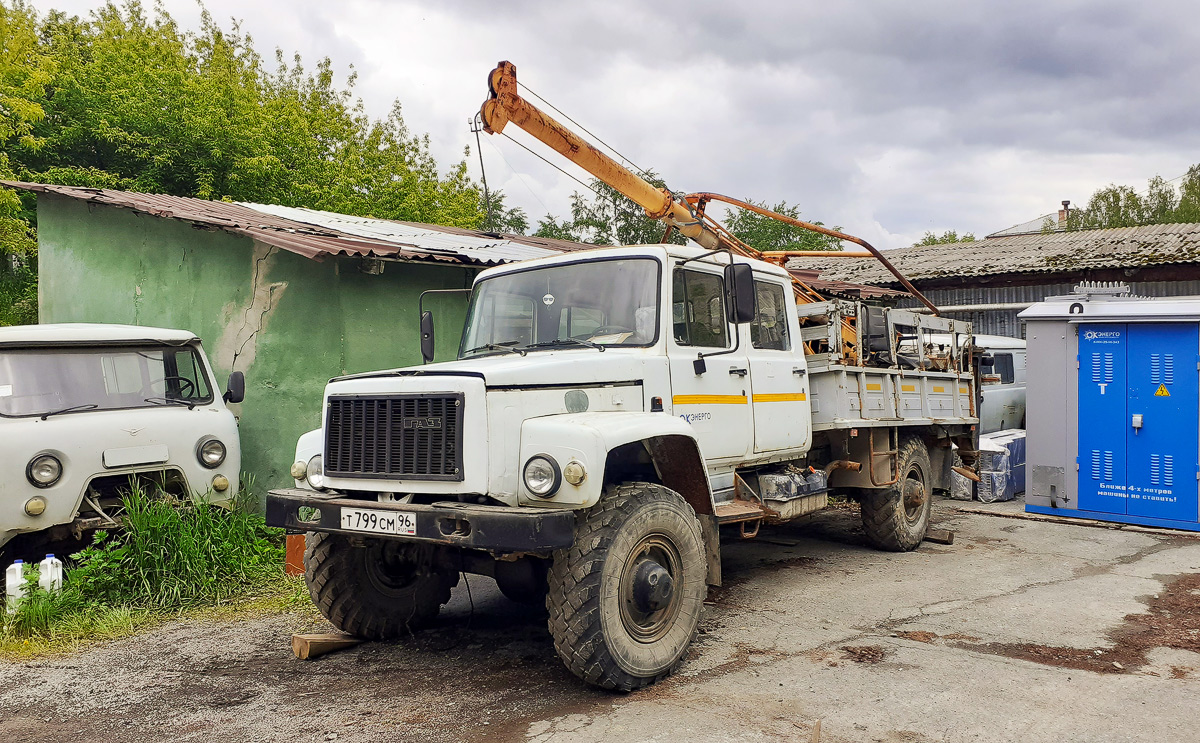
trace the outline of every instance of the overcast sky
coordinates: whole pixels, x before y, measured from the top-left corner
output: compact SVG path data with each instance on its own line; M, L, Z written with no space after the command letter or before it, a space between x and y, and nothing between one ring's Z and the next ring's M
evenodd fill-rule
M1055 210L1064 198L1082 205L1095 189L1113 182L1142 188L1153 174L1174 179L1200 160L1200 14L1191 0L966 2L696 1L683 3L486 1L428 2L369 0L208 0L205 5L223 25L238 17L268 60L276 47L301 54L309 66L328 55L339 71L358 70L357 91L370 113L381 118L397 99L412 130L429 133L437 160L446 168L471 145L470 171L477 180L480 169L467 123L486 96L486 75L502 58L518 65L518 79L643 167L659 171L673 190L722 192L737 197L796 204L806 219L824 221L887 248L911 244L926 231L973 231L978 237ZM577 183L503 138L482 136L488 180L535 221L547 212L564 216ZM163 0L180 24L195 29L200 11L192 0ZM35 7L86 15L95 0L34 0ZM543 149L539 151L586 180L587 176ZM505 133L540 147L512 126Z

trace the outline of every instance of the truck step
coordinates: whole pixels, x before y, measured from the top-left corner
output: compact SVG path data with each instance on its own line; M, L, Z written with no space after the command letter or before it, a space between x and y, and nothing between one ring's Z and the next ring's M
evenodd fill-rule
M762 519L766 516L764 509L757 503L747 500L736 499L716 505L715 514L719 524L732 523Z

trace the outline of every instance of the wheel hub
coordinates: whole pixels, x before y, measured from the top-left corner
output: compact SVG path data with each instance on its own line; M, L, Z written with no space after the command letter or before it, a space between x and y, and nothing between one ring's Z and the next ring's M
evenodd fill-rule
M625 629L634 640L644 643L655 642L669 632L680 610L680 595L674 586L682 577L682 559L678 549L670 538L662 534L651 534L643 538L627 556L620 579L620 615Z
M634 572L632 591L634 603L638 610L644 613L649 613L659 611L669 605L673 594L673 580L668 570L652 558L641 561Z
M909 509L919 508L925 502L925 491L922 483L912 479L908 479L905 483L903 496L905 507Z

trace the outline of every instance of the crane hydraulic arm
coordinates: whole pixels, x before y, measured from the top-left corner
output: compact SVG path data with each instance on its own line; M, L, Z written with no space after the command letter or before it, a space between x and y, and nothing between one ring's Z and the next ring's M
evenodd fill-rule
M657 188L599 150L522 97L518 89L515 65L503 60L489 75L490 95L480 110L484 131L490 134L501 133L510 121L549 147L642 207L650 218L658 220L704 247L713 250L725 250L747 257L781 264L793 253L759 251L739 240L704 212L708 201L719 200L809 230L852 242L866 248L868 253L829 252L821 255L856 257L873 256L882 262L907 290L937 315L937 310L880 252L864 240L841 232L785 216L742 201L711 193L700 193L677 199L669 190ZM824 301L820 295L797 278L791 277L797 303L808 303ZM851 324L845 323L841 334L848 350L857 347L857 332Z

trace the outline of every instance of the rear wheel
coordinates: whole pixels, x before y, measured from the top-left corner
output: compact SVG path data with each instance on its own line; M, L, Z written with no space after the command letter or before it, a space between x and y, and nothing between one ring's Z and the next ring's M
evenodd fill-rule
M435 565L436 547L388 540L368 540L364 546L353 546L345 536L311 532L306 535L305 567L306 582L315 605L330 622L343 631L372 640L394 639L430 623L450 597L450 590L457 581L458 573Z
M924 440L914 435L902 440L898 450L897 465L900 476L897 483L885 489L868 491L861 499L861 510L863 525L869 540L877 548L892 551L910 551L920 545L928 528L932 505L931 470L929 454Z
M645 686L670 674L681 662L696 633L706 593L706 558L700 526L692 507L675 492L654 483L629 483L607 489L599 504L577 515L574 546L555 553L549 576L549 626L557 652L569 669L584 681L608 689L627 691Z

